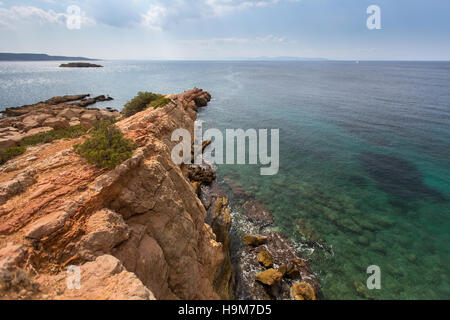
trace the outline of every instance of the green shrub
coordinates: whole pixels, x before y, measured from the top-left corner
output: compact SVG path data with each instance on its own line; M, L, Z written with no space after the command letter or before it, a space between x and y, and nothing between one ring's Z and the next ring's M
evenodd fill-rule
M154 108L154 109L161 108L167 105L171 100L170 98L163 97L150 103L150 106Z
M26 147L20 146L18 147L11 147L6 149L0 150L0 165L2 165L8 161L9 160L24 153L26 151Z
M25 146L29 146L52 142L52 141L62 139L71 139L80 137L86 133L86 129L81 126L75 126L64 129L52 130L47 132L39 133L33 136L25 138L20 142L20 145Z
M153 106L155 109L164 105L171 100L164 97L164 95L147 92L138 92L138 95L130 101L126 103L122 111L121 112L125 117L129 117L139 112L144 110L150 106ZM156 105L152 105L153 102Z
M131 139L124 138L122 132L115 126L113 121L108 120L97 122L90 132L91 137L87 139L84 143L74 146L75 150L79 155L84 157L90 164L95 164L99 167L112 169L132 156L132 151L138 147Z
M75 126L68 128L64 129L52 130L47 132L39 133L33 136L22 139L17 147L11 147L6 149L0 150L0 165L2 165L9 160L22 154L26 151L26 147L40 144L49 143L55 140L67 138L70 139L79 137L85 134L87 130L80 126Z

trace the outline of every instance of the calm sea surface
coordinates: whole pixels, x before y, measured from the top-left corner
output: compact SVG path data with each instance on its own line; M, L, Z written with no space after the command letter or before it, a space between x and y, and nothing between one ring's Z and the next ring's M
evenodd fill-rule
M273 212L277 229L284 232L303 247L312 260L315 273L319 276L325 297L329 299L450 299L450 63L430 62L294 62L155 62L105 61L103 69L60 69L57 62L38 62L0 63L0 109L34 103L57 95L90 93L94 95L108 94L116 100L99 105L120 108L139 91L177 93L197 86L212 93L213 101L199 113L205 127L226 128L279 128L281 169L278 175L268 177L259 176L259 166L219 166L219 176L229 178L247 188ZM378 265L381 269L382 290L368 291L365 287L367 277L366 270L369 265Z

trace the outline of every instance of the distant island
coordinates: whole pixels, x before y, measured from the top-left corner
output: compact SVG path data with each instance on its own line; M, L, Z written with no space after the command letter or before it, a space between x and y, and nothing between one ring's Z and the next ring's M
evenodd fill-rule
M77 62L73 63L62 64L58 67L69 68L102 68L103 66L101 65L83 62Z
M47 54L42 54L22 53L0 53L0 61L65 61L69 60L88 61L95 61L98 59L93 59L82 57L78 57L56 56L51 56Z
M284 56L274 57L270 57L260 56L262 57L249 58L248 60L267 61L328 61L328 59L322 58L312 58L296 57Z

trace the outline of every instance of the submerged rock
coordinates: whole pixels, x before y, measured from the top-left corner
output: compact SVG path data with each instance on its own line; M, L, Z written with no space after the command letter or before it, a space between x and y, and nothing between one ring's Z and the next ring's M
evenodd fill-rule
M444 195L428 186L424 182L422 173L410 162L402 158L395 156L365 152L360 155L359 160L366 171L377 183L380 189L394 196L404 200L412 200L427 197L432 197L439 200L446 200Z
M250 200L245 203L243 207L244 213L249 220L253 223L262 227L266 227L273 224L273 217L270 211L261 201L257 200Z

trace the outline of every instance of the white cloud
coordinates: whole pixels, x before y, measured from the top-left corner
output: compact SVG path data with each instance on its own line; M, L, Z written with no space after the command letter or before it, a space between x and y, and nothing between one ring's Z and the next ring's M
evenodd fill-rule
M153 0L147 12L142 15L143 25L155 30L161 30L169 26L174 23L178 22L217 16L222 16L239 10L243 10L253 8L264 7L284 1L293 2L297 2L301 0L201 0L197 1L181 0L163 1Z
M99 1L79 0L74 3L90 16L83 15L83 25L91 25L97 23L121 28L140 25L153 30L163 30L182 22L226 15L236 11L269 6L282 2L291 2L300 0L131 0L127 1L119 0L105 0ZM9 9L0 7L0 26L6 26L11 28L19 24L28 22L41 25L46 24L64 24L67 18L66 7L75 2L66 0L59 1L51 0L37 0L36 2L52 4L53 10L44 10L37 6L14 6Z
M46 25L58 25L65 26L69 13L59 13L52 10L45 10L31 6L14 6L9 9L4 8L0 8L0 27L12 29L24 24L32 24L41 26ZM96 24L94 20L82 15L82 25L89 25Z
M255 7L262 7L277 3L281 0L258 0L254 1L248 0L205 0L205 4L212 8L213 12L217 15L225 14L235 10L240 10Z
M157 5L152 5L146 14L142 15L143 20L142 24L147 27L151 29L160 31L164 27L166 19L168 15L168 9L165 7Z

